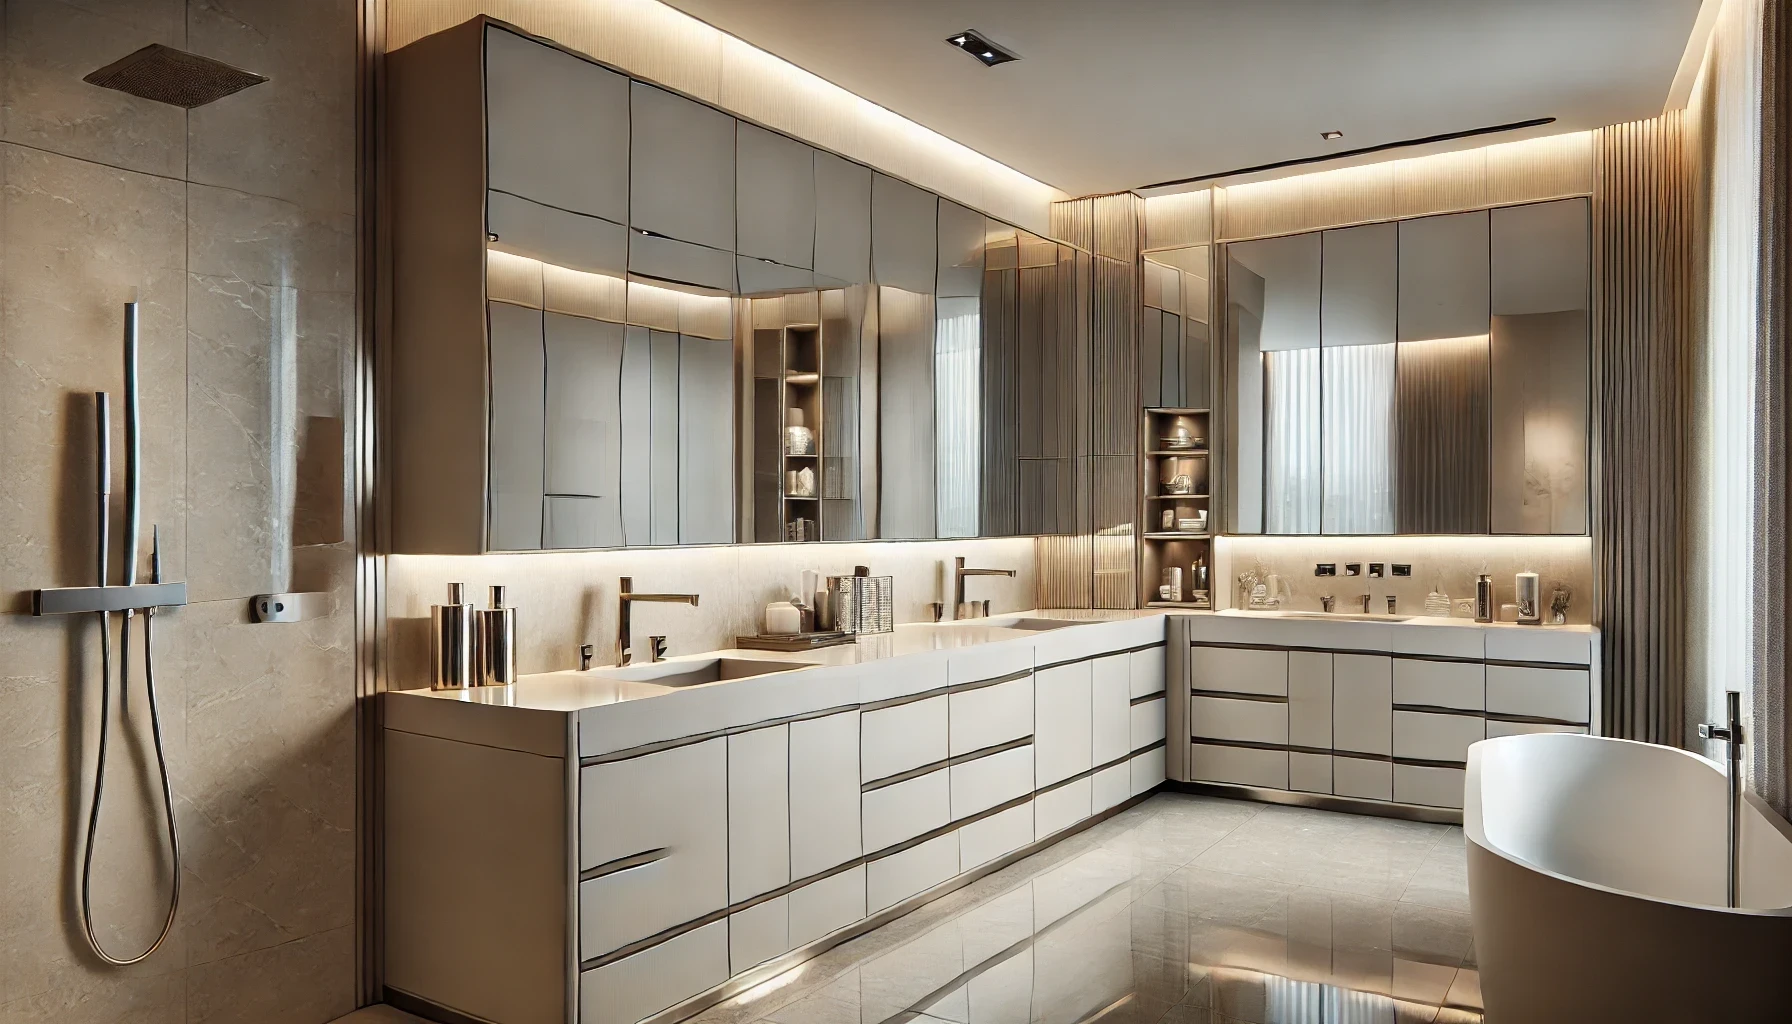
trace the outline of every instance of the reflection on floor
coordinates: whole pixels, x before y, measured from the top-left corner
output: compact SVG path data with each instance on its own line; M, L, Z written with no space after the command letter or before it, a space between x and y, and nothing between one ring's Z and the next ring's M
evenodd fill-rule
M1469 920L1463 840L1460 828L1166 793L817 958L699 1016L694 1024L1108 1024L1381 1024L1481 1022L1480 997Z

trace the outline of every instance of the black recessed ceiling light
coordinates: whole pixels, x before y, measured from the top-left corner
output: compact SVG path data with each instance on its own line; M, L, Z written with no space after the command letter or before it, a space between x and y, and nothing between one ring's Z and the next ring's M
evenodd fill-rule
M946 41L950 44L965 51L987 66L991 67L1020 59L1017 55L996 45L975 30L969 29L948 37Z
M1343 132L1336 130L1321 131L1322 140L1336 140L1343 138Z

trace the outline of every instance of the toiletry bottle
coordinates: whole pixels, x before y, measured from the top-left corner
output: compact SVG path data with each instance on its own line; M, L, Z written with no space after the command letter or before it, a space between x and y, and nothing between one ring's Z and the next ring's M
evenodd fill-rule
M478 684L473 650L475 643L473 605L465 600L465 584L450 583L448 603L431 607L430 687L435 690L466 688Z
M1516 621L1522 624L1536 625L1542 622L1542 614L1539 575L1534 572L1519 572L1515 578L1515 586L1517 610Z
M506 605L506 587L495 585L490 588L490 607L477 613L478 630L476 639L477 663L480 674L479 685L507 685L515 683L518 677L517 660L516 608Z
M1482 573L1477 577L1475 595L1475 621L1485 623L1494 621L1494 604L1493 587L1490 575L1486 573Z

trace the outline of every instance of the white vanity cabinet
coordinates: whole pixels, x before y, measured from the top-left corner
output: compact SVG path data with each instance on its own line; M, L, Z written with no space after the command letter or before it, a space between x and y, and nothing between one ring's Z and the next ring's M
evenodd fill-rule
M1089 770L1093 765L1093 664L1089 660L1043 668L1035 676L1035 724L1036 782L1041 786L1053 784Z
M1586 627L1535 628L1500 624L1295 619L1272 616L1181 616L1170 621L1170 643L1188 654L1171 662L1184 666L1185 679L1169 693L1166 721L1187 724L1187 736L1171 735L1170 743L1187 743L1178 780L1298 792L1441 809L1445 817L1462 806L1468 746L1484 738L1538 731L1588 731L1598 724L1597 631Z
M803 879L858 859L863 852L861 833L861 786L858 775L860 756L860 712L853 710L789 723L789 811L791 874L794 879Z

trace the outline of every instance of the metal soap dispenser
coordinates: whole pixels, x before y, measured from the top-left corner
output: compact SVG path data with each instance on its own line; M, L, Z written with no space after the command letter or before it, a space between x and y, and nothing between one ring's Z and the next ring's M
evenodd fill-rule
M507 685L515 683L518 677L516 631L516 608L505 605L506 587L495 585L490 588L490 608L478 612L477 659L481 685Z
M430 685L433 690L460 689L478 684L475 672L473 606L465 600L465 584L452 582L449 586L449 600L447 604L431 606L431 665Z

